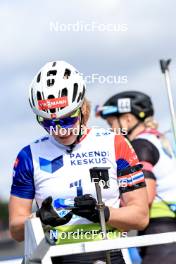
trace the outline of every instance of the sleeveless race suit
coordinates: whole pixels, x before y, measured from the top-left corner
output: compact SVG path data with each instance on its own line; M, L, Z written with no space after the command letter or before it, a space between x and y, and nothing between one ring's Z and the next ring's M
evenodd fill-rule
M176 231L176 214L174 211L176 207L176 162L175 158L173 154L170 150L163 142L162 138L162 134L155 130L151 129L147 129L138 135L131 143L137 154L140 162L143 164L143 170L145 178L152 179L156 181L156 196L151 206L150 211L150 223L148 227L142 232L139 234L147 234L167 232ZM175 244L164 244L166 245L161 245L143 248L142 251L143 260L142 264L155 263L167 263L171 264L176 262L176 257Z
M82 137L79 143L75 145L73 150L70 154L67 146L61 145L51 136L47 136L38 140L22 149L18 155L14 166L13 181L11 191L12 195L27 199L35 199L40 207L43 200L48 196L52 196L54 201L57 199L65 199L65 201L73 201L75 196L86 194L90 194L96 198L95 185L91 181L89 173L89 169L93 167L109 167L109 189L102 189L102 194L103 200L107 206L118 208L120 193L134 190L145 186L144 176L141 170L130 174L117 177L120 171L130 166L134 166L139 163L137 157L129 142L122 136L113 133L103 129L92 129L88 131L87 135ZM69 223L65 225L57 227L60 235L58 239L58 244L97 240L101 239L100 229L100 225L91 222L84 218L74 215ZM107 229L110 234L109 238L118 238L119 232L114 228L107 225ZM73 238L73 232L79 232L79 239ZM61 217L66 213L65 210L61 210L57 212ZM90 232L89 239L84 237L85 232Z

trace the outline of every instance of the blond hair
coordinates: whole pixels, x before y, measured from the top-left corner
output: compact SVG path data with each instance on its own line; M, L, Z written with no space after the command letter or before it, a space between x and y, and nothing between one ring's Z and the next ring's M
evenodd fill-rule
M159 137L161 141L162 146L166 153L171 156L173 155L173 151L171 145L169 141L165 135L166 134L160 133ZM156 120L151 116L151 117L146 118L144 121L144 125L146 129L158 129L158 125L159 126Z
M86 126L87 123L90 116L91 108L90 102L86 99L88 98L85 98L81 107L82 117L82 124Z
M149 117L148 117L144 120L144 124L145 128L156 129L158 129L158 124L156 120L151 116Z

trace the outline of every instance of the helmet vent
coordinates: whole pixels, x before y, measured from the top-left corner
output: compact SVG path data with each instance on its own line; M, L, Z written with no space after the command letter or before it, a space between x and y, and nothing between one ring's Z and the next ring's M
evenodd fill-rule
M84 97L85 93L85 86L83 86L83 90L81 98L81 101Z
M68 91L67 88L63 88L61 93L61 97L66 96L68 95Z
M33 87L31 90L31 98L33 106L35 107L35 105L33 97Z
M54 85L55 81L54 79L48 79L47 82L47 86L49 87Z
M73 93L72 102L74 102L76 98L78 90L78 84L76 83L74 83L74 88Z
M42 93L43 101L45 99L43 91Z
M30 100L29 98L29 102L32 109L32 105Z
M45 99L43 91L42 93L43 101ZM44 109L44 110L42 111L47 112L49 111Z
M40 92L38 90L37 92L37 100L42 100L42 97Z
M63 97L68 95L68 91L67 88L63 88L61 93L61 97ZM65 108L63 107L59 108L61 109Z
M145 107L143 103L137 103L136 106L140 107L142 109L146 108Z
M49 87L54 85L55 81L52 77L51 79L48 79L47 82L47 86ZM51 70L47 72L47 76L56 76L57 72L56 70Z
M65 69L64 77L62 78L67 79L70 77L71 73L72 72L68 69Z
M47 72L47 76L55 76L57 74L57 70L51 70Z
M77 104L81 99L82 97L82 93L80 91L77 101Z
M55 113L56 111L56 109L54 108L52 109L50 109L50 113ZM50 95L49 94L48 99L52 99L55 98L54 95Z
M56 62L53 62L52 67L55 67L56 66Z
M40 72L37 77L37 83L39 83L41 78L41 72Z

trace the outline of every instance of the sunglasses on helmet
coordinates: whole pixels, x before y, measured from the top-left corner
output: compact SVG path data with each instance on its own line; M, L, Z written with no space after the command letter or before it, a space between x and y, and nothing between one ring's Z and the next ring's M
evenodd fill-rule
M101 106L97 105L95 108L95 114L97 117L100 116L107 116L113 114L119 113L118 108L117 106L110 106L112 105L106 106Z
M76 111L75 111L70 115L62 118L50 119L46 119L40 116L37 116L37 120L41 126L42 125L48 132L52 126L53 130L54 129L57 127L59 128L63 128L67 129L73 127L75 125L79 118L81 112L79 107Z

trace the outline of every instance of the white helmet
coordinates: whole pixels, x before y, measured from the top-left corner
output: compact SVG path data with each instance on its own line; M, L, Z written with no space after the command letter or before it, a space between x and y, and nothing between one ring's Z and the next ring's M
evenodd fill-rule
M82 105L84 99L85 93L85 83L82 76L80 74L73 66L63 61L57 61L53 62L49 62L45 64L34 78L30 86L29 93L29 100L31 107L36 115L41 116L45 118L59 118L70 113L78 108Z

